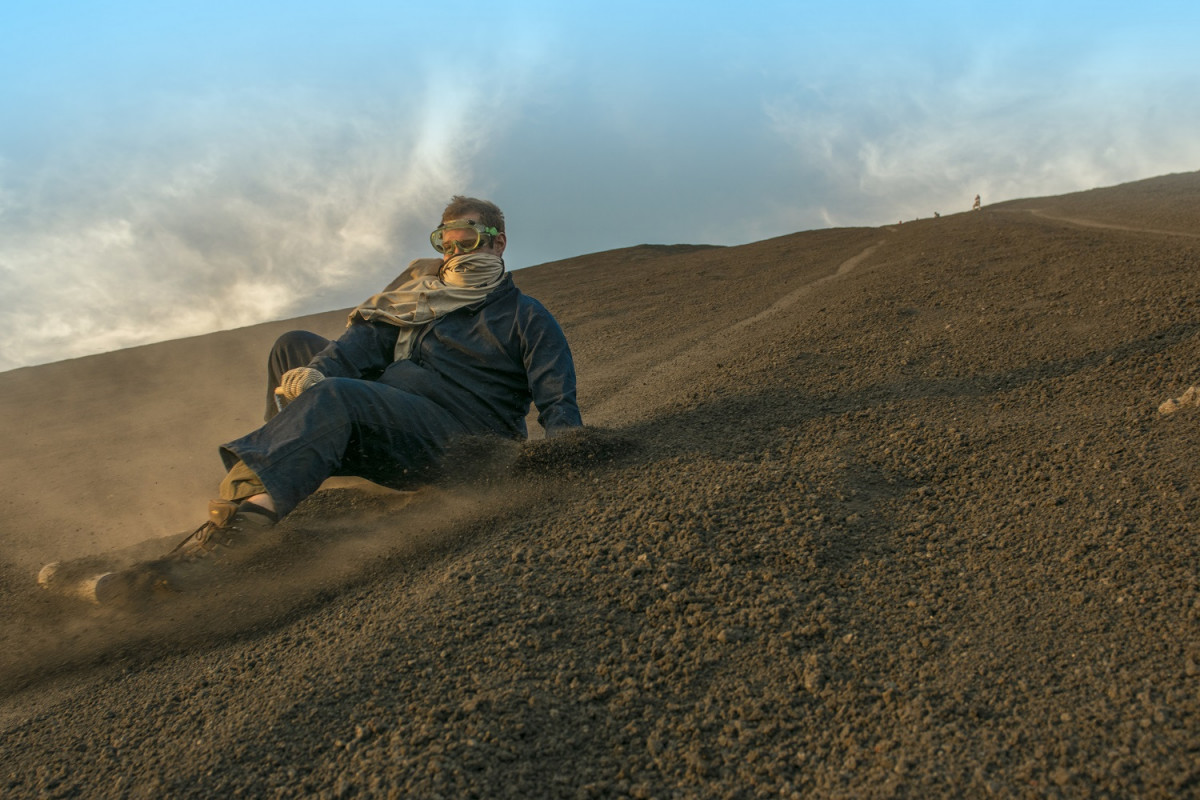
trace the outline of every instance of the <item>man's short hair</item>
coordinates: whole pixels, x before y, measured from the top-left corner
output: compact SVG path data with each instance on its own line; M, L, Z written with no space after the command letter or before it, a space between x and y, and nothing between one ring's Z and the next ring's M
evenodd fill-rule
M493 203L485 200L459 195L452 197L442 214L442 222L461 219L474 219L487 227L493 227L500 232L505 232L504 215L500 208Z

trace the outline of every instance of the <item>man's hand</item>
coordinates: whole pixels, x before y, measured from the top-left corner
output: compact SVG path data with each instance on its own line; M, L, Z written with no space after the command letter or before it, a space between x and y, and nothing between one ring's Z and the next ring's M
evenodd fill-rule
M317 370L309 367L298 367L285 372L280 379L280 384L275 394L286 402L290 402L296 399L300 393L323 380L325 376Z

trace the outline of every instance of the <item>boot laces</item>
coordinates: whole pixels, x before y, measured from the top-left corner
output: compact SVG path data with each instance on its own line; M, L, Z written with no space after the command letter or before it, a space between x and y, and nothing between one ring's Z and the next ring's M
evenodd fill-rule
M220 500L212 500L210 504L209 511L210 519L186 537L168 553L168 557L196 558L206 556L218 547L229 546L234 540L233 534L239 530L234 520L238 507L236 503Z

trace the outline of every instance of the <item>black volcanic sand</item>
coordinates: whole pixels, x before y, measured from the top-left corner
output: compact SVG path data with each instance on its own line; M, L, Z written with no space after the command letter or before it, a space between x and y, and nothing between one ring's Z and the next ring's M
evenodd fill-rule
M732 248L631 247L517 272L518 282L559 316L576 352L587 431L573 438L463 454L458 481L406 495L351 486L319 492L282 525L269 547L204 590L148 609L98 610L55 599L31 585L37 551L2 566L0 793L7 797L140 796L657 797L1200 797L1200 555L1196 461L1200 407L1161 416L1157 405L1199 382L1200 173L883 227L814 231ZM153 413L162 396L149 388L124 405L74 421L96 447L122 434L114 420ZM58 382L57 364L0 376L9 419L17 397L35 397L39 374ZM225 368L258 387L262 351L232 358L224 333ZM161 385L188 377L169 344L159 347ZM82 459L65 473L81 483L104 466ZM259 396L223 400L251 418ZM167 479L184 453L157 453ZM13 503L6 540L28 523ZM129 351L94 358L118 373ZM100 499L72 511L84 527Z

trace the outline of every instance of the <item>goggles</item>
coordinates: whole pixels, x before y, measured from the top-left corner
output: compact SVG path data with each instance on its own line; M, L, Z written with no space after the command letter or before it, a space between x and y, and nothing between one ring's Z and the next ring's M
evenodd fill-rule
M430 234L430 241L436 252L443 253L468 253L474 251L484 243L484 236L490 241L500 233L495 227L488 227L474 220L454 220L440 225ZM447 234L454 231L465 231L449 238Z

